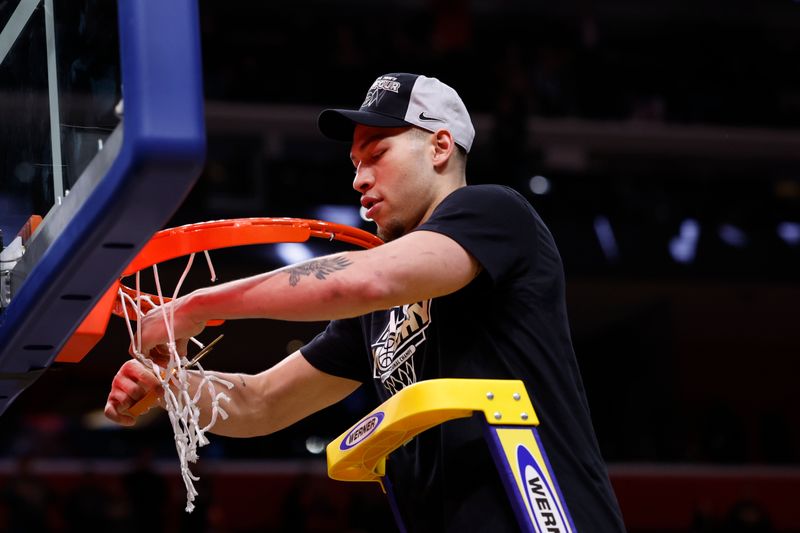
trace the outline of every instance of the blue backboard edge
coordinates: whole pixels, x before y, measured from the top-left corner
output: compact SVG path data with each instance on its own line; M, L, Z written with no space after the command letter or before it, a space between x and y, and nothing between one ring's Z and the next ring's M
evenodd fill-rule
M91 192L78 215L69 221L38 262L0 318L0 414L50 366L62 347L102 295L153 234L164 226L186 197L199 176L205 162L206 148L198 8L196 0L119 0L118 4L124 109L122 145L107 174Z

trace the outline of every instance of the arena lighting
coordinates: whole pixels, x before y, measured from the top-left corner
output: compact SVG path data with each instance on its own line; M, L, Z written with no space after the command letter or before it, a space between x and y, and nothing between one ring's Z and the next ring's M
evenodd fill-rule
M606 216L600 215L594 218L594 229L599 243L604 255L609 262L615 262L618 258L619 255L617 243L609 220Z
M326 441L319 437L315 436L311 436L306 439L305 443L306 449L310 454L318 455L322 453L325 449L327 445Z
M308 260L313 258L314 254L305 243L279 243L275 245L275 252L277 255L286 265Z
M800 244L800 223L786 221L778 224L777 229L777 233L782 240L791 246L795 246Z
M529 187L532 193L539 195L543 195L547 194L550 190L551 186L550 182L545 176L537 175L532 177L529 181Z
M679 235L670 240L669 245L669 251L674 260L680 263L691 263L695 258L697 242L700 235L700 227L697 221L693 219L686 219L681 223Z
M718 229L718 235L722 241L732 247L741 248L745 247L750 242L745 232L735 226L728 224L722 224Z
M325 204L316 207L313 212L316 219L345 225L354 227L358 227L360 223L361 215L358 207L349 205Z

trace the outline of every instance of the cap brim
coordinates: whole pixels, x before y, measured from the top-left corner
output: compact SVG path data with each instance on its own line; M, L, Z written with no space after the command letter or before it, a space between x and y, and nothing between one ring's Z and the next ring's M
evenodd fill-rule
M334 140L352 142L355 124L377 127L404 127L411 126L411 124L403 120L372 112L354 110L332 109L327 109L322 111L318 118L318 128L325 136Z

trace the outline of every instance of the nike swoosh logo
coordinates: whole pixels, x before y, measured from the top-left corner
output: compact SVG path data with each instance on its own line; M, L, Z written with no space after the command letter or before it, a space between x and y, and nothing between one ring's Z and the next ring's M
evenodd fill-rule
M424 112L421 112L418 118L423 121L434 121L443 122L443 120L438 118L429 117L424 115Z

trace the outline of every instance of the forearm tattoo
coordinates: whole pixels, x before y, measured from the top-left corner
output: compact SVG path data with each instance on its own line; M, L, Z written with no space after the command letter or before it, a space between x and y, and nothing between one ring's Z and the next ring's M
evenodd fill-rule
M296 286L299 282L302 276L308 276L313 275L318 279L325 280L327 276L336 271L343 270L353 262L343 256L337 256L310 261L294 267L288 270L289 274L289 285Z

